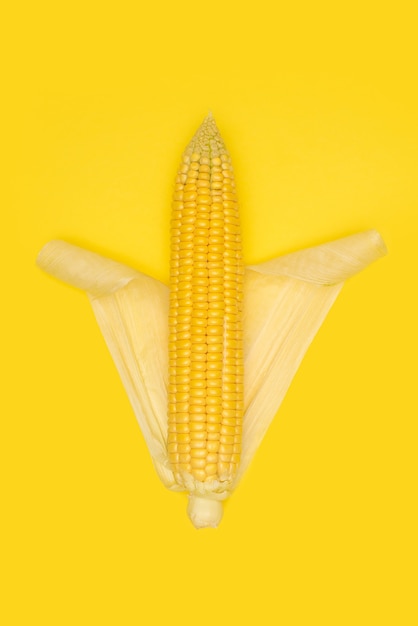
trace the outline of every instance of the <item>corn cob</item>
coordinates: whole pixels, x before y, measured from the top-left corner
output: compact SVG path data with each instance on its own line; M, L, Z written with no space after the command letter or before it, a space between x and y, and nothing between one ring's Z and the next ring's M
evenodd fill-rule
M235 475L240 458L243 414L243 333L242 316L244 271L238 208L231 160L213 118L210 114L204 121L185 151L176 180L172 207L170 277L169 341L168 451L170 464L177 482L192 493L221 498L230 487Z

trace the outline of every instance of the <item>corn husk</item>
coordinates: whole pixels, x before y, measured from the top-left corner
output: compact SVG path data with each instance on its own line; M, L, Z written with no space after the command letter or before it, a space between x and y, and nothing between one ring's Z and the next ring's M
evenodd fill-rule
M367 231L319 246L289 254L246 269L244 295L245 407L241 463L233 486L233 490L249 465L281 403L305 353L346 280L386 253L385 245L377 231ZM129 267L63 241L52 241L43 248L38 257L38 265L47 272L87 293L99 325L128 395L157 472L164 485L171 490L183 490L176 482L168 462L167 447L168 287L156 280Z

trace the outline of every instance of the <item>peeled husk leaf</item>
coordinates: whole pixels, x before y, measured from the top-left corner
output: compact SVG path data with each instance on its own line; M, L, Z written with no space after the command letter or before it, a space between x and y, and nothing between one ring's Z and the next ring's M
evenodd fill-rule
M279 407L307 350L346 280L386 254L386 247L378 232L371 230L283 256L261 264L247 267L244 288L244 342L245 360L244 389L245 413L243 431L243 449L235 486L245 472Z
M176 490L177 486L168 464L166 447L167 417L168 343L168 288L160 282L127 266L63 241L55 240L45 245L37 259L38 265L50 274L69 284L87 292L98 323L122 380L159 476L166 487Z

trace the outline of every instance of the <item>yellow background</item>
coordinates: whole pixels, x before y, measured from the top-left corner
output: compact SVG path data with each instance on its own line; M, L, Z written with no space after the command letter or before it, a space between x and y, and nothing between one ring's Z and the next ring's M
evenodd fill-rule
M416 23L412 2L253 2L119 2L47 3L17 3L3 15L2 178L1 278L2 286L1 502L0 622L5 625L239 624L326 625L417 624L417 401L417 299L418 123ZM246 263L252 263L364 229L378 228L388 245L389 255L347 283L310 349L273 424L242 484L229 502L219 530L195 531L185 515L185 497L167 492L157 479L138 427L85 295L46 276L34 266L37 252L50 238L64 238L110 256L166 281L168 274L168 228L171 188L182 150L210 108L213 112L233 158L241 204Z

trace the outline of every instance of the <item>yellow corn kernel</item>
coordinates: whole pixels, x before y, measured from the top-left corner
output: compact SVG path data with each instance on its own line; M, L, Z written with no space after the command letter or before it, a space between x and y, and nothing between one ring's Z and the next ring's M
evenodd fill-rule
M169 434L169 458L176 480L183 486L190 485L190 475L198 483L203 483L210 492L210 484L217 484L219 492L226 491L233 480L239 459L241 429L243 413L243 356L242 333L243 269L235 185L230 159L213 118L208 116L185 151L179 171L173 201L170 272L169 347L169 403L168 412Z

